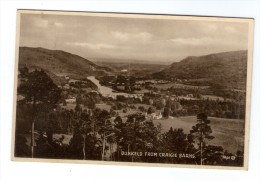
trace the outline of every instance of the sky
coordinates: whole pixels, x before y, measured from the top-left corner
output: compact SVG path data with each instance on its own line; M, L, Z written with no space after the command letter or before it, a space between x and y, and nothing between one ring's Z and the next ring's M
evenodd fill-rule
M143 62L161 64L168 64L179 61L188 56L196 56L229 51L246 50L248 46L248 28L247 24L239 22L202 21L163 19L128 18L124 17L107 17L68 15L34 14L21 14L20 27L20 41L19 43L21 47L40 47L55 50L61 50L76 54L92 61L124 61Z

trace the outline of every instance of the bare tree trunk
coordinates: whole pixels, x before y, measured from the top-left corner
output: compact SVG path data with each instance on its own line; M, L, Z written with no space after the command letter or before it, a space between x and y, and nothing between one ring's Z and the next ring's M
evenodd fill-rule
M118 156L117 160L118 159L117 161L119 161L119 150L118 148L118 153L117 158Z
M95 120L93 120L93 132L94 136L96 136L95 129Z
M34 158L34 119L31 126L31 157Z
M200 140L201 138L200 143L200 155L201 161L201 165L203 165L203 157L202 153L203 149L202 146L203 148L203 141L202 128L202 121L201 119L200 126Z
M102 160L104 160L105 150L105 132L103 135L103 141L102 154Z
M35 104L36 106L35 99L34 97L33 99L33 115L32 119L31 132L31 157L34 158L34 139L35 141L34 134L34 125L36 116L35 115L35 106L36 108Z
M69 117L69 124L68 129L68 133L72 134L72 128L71 121L71 117Z
M128 154L130 151L130 144L128 144ZM132 155L131 160L133 163L133 157Z
M109 146L110 144L110 160L112 161L113 160L112 155L112 144L110 142Z
M83 145L83 156L84 156L83 160L87 159L86 158L85 147L86 135L83 135L84 140Z
M111 156L113 157L111 157L113 162L114 158L114 147L112 142L111 146L112 150Z
M202 141L200 144L200 153L201 161L201 165L203 165L203 161L202 152Z

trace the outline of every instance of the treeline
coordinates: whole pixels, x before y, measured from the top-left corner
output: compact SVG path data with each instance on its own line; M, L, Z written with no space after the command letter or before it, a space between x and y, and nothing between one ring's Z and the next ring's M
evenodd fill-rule
M197 115L197 124L193 126L188 135L181 128L175 129L170 128L167 132L163 132L160 124L156 126L151 120L147 121L144 115L138 113L129 115L124 122L120 116L112 117L110 112L101 109L87 110L82 110L79 107L72 111L53 112L49 114L43 124L39 122L35 124L35 128L38 132L39 136L34 147L34 157L41 158L66 159L91 160L107 160L114 161L137 162L160 163L208 165L239 166L243 166L243 152L239 151L235 154L229 153L220 146L211 145L210 140L214 139L210 125L210 120L207 119L207 115L203 113ZM18 123L16 130L15 155L19 157L30 157L31 155L29 147L26 143L25 134L30 128L30 124L22 131ZM173 153L177 155L184 155L175 157L169 156L154 156L122 155L122 152L132 153L130 152L169 153ZM71 133L72 137L69 138L68 144L63 144L63 140L67 139L68 134L61 135L59 139L53 137L53 133L61 133L62 126L64 133ZM225 159L225 157L234 157L234 159ZM62 116L62 118L57 117Z
M240 102L232 101L225 101L205 99L193 99L173 98L175 99L161 97L160 95L146 94L145 94L143 98L143 103L153 106L158 110L163 110L164 113L166 110L168 116L189 116L198 114L200 112L204 112L208 114L210 116L222 118L239 119L245 119L245 104Z
M98 90L98 87L91 81L87 79L84 79L84 81L79 81L71 82L69 83L70 87L73 87L77 89L89 88L93 90Z
M213 117L225 118L234 119L245 119L245 104L241 104L241 105L235 102L230 102L210 100L190 100L180 99L180 103L184 108L187 111L183 112L178 112L175 114L179 114L182 116L189 115L193 115L199 112L200 111L202 111Z
M169 98L165 98L158 94L145 93L142 99L142 101L137 98L129 98L122 96L117 96L116 101L112 100L104 100L110 104L114 110L120 110L123 108L131 107L135 104L145 104L155 108L155 109L160 110L164 113L165 117L171 116L175 117L182 116L192 116L197 114L200 112L204 112L213 117L233 119L245 119L245 104L241 101L238 102L234 101L224 101L216 99L217 100L203 99L195 99L173 98L175 99ZM142 113L148 110L142 109Z
M144 115L137 113L128 115L126 121L118 116L114 117L114 111L108 111L95 108L82 109L79 104L72 110L59 109L57 105L61 98L61 90L53 82L49 76L42 70L29 71L26 67L19 71L19 78L20 82L17 90L18 94L22 99L17 100L16 124L15 141L15 157L22 157L43 158L64 159L93 160L127 161L139 162L162 163L171 163L208 165L239 166L243 166L243 152L239 151L236 154L228 153L220 146L210 145L210 141L214 139L210 125L210 121L205 113L201 113L197 115L197 124L192 127L189 134L184 133L181 128L173 130L172 128L164 134L160 125L156 127L153 122L146 120ZM194 154L194 158L162 157L124 156L121 151L130 152L172 152L190 154ZM165 102L165 106L173 107L171 102ZM224 159L228 156L235 159ZM60 133L60 137L56 136Z

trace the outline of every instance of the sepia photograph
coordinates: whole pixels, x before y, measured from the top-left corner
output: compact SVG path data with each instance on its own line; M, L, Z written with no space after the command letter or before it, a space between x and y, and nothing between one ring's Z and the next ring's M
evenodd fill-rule
M15 83L12 149L12 161L28 161L86 163L153 166L218 168L229 169L248 169L248 153L253 42L253 30L254 20L247 18L236 18L191 16L136 14L50 11L28 10L17 10Z

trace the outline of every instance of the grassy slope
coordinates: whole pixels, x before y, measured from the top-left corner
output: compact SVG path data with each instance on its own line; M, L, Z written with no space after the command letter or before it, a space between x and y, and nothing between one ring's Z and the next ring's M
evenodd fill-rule
M246 81L247 59L247 51L234 51L232 52L228 52L213 54L202 56L195 57L195 56L185 58L179 62L174 63L162 71L152 74L157 78L163 78L167 79L171 78L186 79L192 80L196 85L196 82L205 85L220 86L227 88L235 88L244 90L246 87Z
M211 124L210 125L212 129L213 133L211 134L216 137L211 141L209 143L214 145L221 146L226 150L230 152L234 153L238 150L243 150L244 140L244 121L242 120L233 119L217 118L209 117L209 120L211 120ZM193 126L197 123L196 118L196 116L185 116L187 117L182 117L171 119L153 120L156 125L160 123L162 124L163 133L164 132L168 131L172 126L174 128L172 129L178 128L182 128L187 135Z
M50 50L42 48L38 48L20 47L19 52L19 65L25 65L32 68L41 68L50 72L57 75L62 74L66 75L83 76L100 74L110 70L109 68L102 67L95 64L88 60L77 55L71 54L70 53L58 50Z

